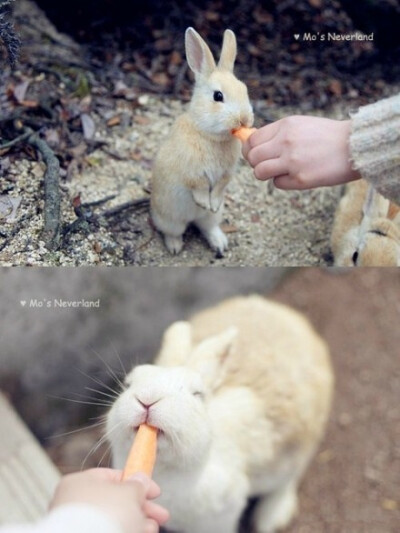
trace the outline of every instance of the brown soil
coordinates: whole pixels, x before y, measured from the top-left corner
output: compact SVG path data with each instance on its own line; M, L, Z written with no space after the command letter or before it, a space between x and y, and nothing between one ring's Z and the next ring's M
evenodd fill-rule
M335 276L316 269L305 269L290 278L273 296L284 303L288 303L307 314L329 344L336 376L336 392L334 406L326 437L316 458L306 476L300 491L300 514L288 533L394 533L399 531L400 515L399 487L400 483L400 406L400 360L399 356L400 332L398 327L400 312L399 300L400 278L397 270L363 270Z

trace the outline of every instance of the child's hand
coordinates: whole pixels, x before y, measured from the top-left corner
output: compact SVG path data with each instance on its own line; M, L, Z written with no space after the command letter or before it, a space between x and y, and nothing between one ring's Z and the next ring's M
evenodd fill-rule
M111 516L123 529L127 533L157 533L160 526L168 520L169 516L167 511L162 507L150 501L160 495L160 490L157 484L144 474L137 474L125 482L121 482L121 471L103 468L97 468L83 472L67 475L60 482L57 488L50 507L52 509L65 504L80 503L95 506Z
M282 189L307 189L322 186L330 186L340 184L360 178L359 173L351 169L349 142L351 121L343 121L307 116L290 116L263 127L256 131L243 146L243 154L254 169L254 173L257 179L261 180L274 179L275 186Z

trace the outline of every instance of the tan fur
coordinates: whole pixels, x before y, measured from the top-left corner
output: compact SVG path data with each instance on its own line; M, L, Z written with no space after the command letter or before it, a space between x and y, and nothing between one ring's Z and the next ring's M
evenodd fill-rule
M358 180L347 185L345 194L340 201L335 216L331 237L331 248L333 253L335 266L400 266L400 208L383 197L376 192L374 198L371 212L368 220L363 220L363 209L369 185L363 180ZM360 233L361 224L366 226Z
M327 346L311 327L304 317L290 308L257 296L230 299L215 307L198 314L191 320L194 345L234 325L238 330L238 335L227 360L223 387L249 387L263 402L265 416L277 423L276 429L280 434L281 445L286 438L288 445L308 446L321 436L330 407L332 388L332 374Z
M219 227L222 217L225 188L231 179L240 154L241 146L239 141L232 136L231 130L241 125L251 126L253 122L253 114L246 86L233 75L233 66L236 55L236 37L230 29L225 31L220 61L217 66L208 45L192 27L186 31L186 52L189 65L196 77L194 92L187 112L177 119L155 158L152 176L151 212L154 225L164 236L166 247L173 254L179 253L183 246L182 236L189 224L196 224L213 250L222 255L227 246L227 238ZM218 91L223 94L223 102L215 101L213 94Z
M334 379L327 346L303 316L290 308L257 296L233 298L197 314L190 321L191 339L185 329L185 345L192 344L192 348L180 363L194 370L200 370L203 375L216 376L212 393L208 406L212 416L214 432L223 436L223 441L232 443L224 452L229 463L248 476L248 496L268 496L261 499L254 516L254 531L262 533L275 531L287 526L296 511L296 488L323 434L331 405ZM174 343L163 342L162 360L156 359L156 364L178 364ZM218 532L213 522L198 530ZM200 369L206 358L205 366L219 361L219 370L215 371L210 366Z
M107 430L112 447L113 465L121 469L126 459L135 429L144 421L160 430L154 478L163 490L159 502L170 510L171 517L166 530L184 533L238 533L240 518L250 497L259 496L253 519L253 533L271 533L286 527L297 511L297 491L300 480L322 437L330 409L333 389L333 375L327 346L305 318L296 311L258 296L232 298L199 313L187 322L176 322L166 330L155 365L138 365L125 378L126 387L109 412Z

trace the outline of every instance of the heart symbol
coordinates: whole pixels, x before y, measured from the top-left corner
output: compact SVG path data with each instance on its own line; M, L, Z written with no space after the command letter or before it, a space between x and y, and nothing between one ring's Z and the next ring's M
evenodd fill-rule
M26 305L26 301L25 300L21 300L20 303L23 307Z
M299 34L294 34L295 41L296 40L298 40L300 36Z

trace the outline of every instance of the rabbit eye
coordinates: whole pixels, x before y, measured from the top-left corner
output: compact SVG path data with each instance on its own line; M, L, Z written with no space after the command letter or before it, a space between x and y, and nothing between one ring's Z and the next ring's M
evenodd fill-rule
M194 393L193 391L193 396L195 396L202 400L204 399L204 394L200 391L195 391Z
M218 102L222 102L224 101L224 97L222 92L220 91L214 91L214 96L213 94L214 101Z
M359 251L355 251L352 257L352 261L354 265L357 265L358 255L359 255L358 252Z

